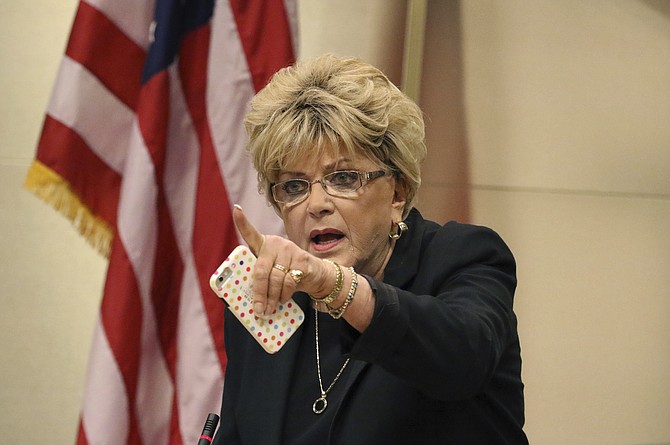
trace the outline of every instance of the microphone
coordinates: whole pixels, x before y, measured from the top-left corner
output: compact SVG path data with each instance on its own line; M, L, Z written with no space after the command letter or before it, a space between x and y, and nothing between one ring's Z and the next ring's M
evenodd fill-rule
M211 445L215 431L219 421L219 416L213 413L209 413L202 432L197 445Z

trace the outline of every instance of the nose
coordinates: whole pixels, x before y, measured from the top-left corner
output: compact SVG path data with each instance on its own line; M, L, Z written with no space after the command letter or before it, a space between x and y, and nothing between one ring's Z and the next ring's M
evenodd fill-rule
M308 203L307 209L310 214L316 216L322 216L333 212L333 202L332 198L325 190L321 182L319 181L314 181L311 186L311 191L307 199Z

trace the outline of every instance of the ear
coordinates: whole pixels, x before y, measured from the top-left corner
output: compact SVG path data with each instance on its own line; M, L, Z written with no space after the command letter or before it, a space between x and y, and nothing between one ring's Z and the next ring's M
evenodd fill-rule
M400 178L395 177L395 182L394 195L393 197L392 206L394 210L394 214L397 213L397 220L400 221L402 217L406 203L407 191L407 187L404 181Z

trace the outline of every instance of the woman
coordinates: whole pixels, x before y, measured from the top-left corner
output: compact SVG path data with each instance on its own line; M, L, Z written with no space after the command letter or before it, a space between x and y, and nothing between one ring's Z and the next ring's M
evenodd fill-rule
M423 218L413 205L420 182L420 165L426 154L423 119L419 108L375 68L359 60L324 56L280 71L253 100L246 121L250 150L262 190L283 220L289 239L259 233L238 206L232 213L239 232L258 258L253 275L253 306L257 315L269 315L280 304L293 297L306 313L305 323L277 354L268 355L226 310L225 335L228 359L220 427L214 444L467 444L528 443L522 429L524 421L520 350L512 304L516 283L514 258L502 240L490 229L451 222L442 227Z

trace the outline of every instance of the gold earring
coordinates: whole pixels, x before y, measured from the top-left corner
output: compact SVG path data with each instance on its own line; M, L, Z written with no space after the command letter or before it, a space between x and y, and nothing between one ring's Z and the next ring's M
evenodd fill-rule
M400 222L394 222L393 225L398 227L396 229L392 230L389 234L389 238L393 240L395 240L399 239L408 228L407 224L402 221L398 221Z

